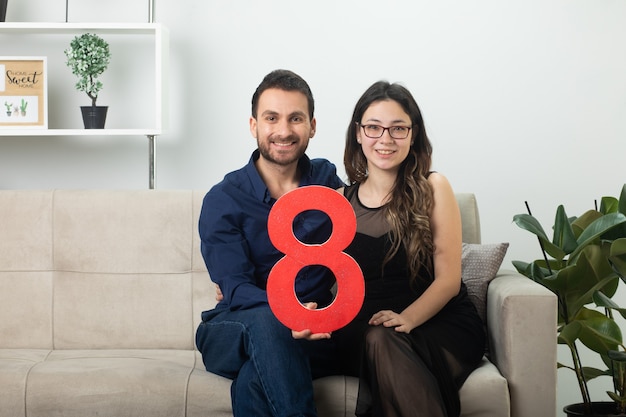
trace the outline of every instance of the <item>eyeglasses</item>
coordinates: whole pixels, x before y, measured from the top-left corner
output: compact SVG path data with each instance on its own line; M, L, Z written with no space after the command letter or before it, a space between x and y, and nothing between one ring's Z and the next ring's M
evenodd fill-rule
M398 139L403 139L407 138L412 127L402 126L395 126L385 127L378 125L371 124L369 125L363 125L358 122L357 123L363 130L365 135L370 138L378 138L382 137L386 129L391 137L391 138Z

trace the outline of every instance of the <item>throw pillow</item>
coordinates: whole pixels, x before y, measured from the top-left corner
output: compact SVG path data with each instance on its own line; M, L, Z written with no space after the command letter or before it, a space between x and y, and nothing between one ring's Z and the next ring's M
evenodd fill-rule
M488 244L473 244L463 243L462 254L462 280L466 285L469 296L475 305L479 315L486 325L486 307L487 289L490 281L494 279L500 267L509 245L509 243Z

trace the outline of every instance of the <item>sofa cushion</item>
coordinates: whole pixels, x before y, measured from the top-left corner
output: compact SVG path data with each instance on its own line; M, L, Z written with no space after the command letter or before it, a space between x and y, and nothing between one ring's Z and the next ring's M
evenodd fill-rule
M461 417L510 417L510 406L508 385L506 380L492 363L485 356L474 372L470 375L461 388L459 393L461 401ZM189 383L188 417L198 417L210 415L212 417L232 417L229 392L231 380L203 371L201 359L199 355L197 361L198 365L192 374ZM319 416L354 416L358 391L358 378L347 376L328 376L313 381L315 401Z
M463 243L462 254L462 279L466 286L470 297L474 303L483 322L486 323L486 309L487 289L489 284L495 277L500 267L509 245L508 243L488 244L477 244Z
M39 191L23 190L17 191L3 190L0 194L0 252L0 271L44 271L53 269L53 258L52 254L53 238L52 226L53 218L52 211L53 191Z
M354 377L340 375L336 376L329 376L314 380L314 398L317 410L319 416L353 416L356 408L356 403L358 392L358 379Z
M53 256L56 270L91 273L128 274L174 274L191 270L193 249L192 245L196 222L192 219L191 194L183 191L167 190L157 193L146 190L135 190L127 192L104 190L57 190L54 197Z
M54 350L44 360L32 366L27 380L26 394L27 416L32 417L80 417L101 415L134 417L157 416L169 417L186 416L188 379L195 365L195 351L183 350L115 350L95 349L93 350Z
M230 389L232 380L206 371L200 353L196 351L196 364L194 369L190 376L188 385L187 406L187 413L186 417L233 417L230 393Z
M58 349L194 349L193 340L191 336L195 329L191 326L192 306L191 273L169 274L103 274L97 273L85 274L77 272L56 272L54 291L54 347Z
M53 322L52 313L54 271L0 271L0 322L0 348L10 349L17 348L52 349Z
M27 416L25 394L27 390L27 379L32 368L37 364L43 361L51 350L43 349L0 349L0 417L5 417Z
M494 416L503 417L507 417L511 415L511 410L509 389L507 380L503 377L494 364L484 357L480 364L469 376L460 390L459 393L461 404L461 417L469 416L474 417L490 417Z

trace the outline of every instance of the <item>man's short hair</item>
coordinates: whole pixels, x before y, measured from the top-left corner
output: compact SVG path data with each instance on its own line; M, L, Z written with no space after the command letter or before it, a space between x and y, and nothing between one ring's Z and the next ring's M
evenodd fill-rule
M261 95L265 90L273 88L288 91L296 91L301 93L307 97L310 121L313 119L314 111L314 99L308 83L303 78L291 71L282 69L278 69L267 74L257 88L252 98L252 117L256 119L257 116L258 102Z

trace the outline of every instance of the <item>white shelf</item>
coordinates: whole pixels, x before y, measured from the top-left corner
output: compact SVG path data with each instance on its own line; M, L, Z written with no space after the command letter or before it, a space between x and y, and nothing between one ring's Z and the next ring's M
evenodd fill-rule
M57 22L0 22L0 31L22 32L31 34L36 33L66 33L70 34L85 30L92 30L113 32L122 33L138 33L143 32L149 34L163 29L162 25L158 23L79 23Z
M0 46L2 42L2 35L35 35L58 34L77 34L89 31L102 33L131 35L136 34L146 34L154 37L154 76L155 84L154 115L155 124L144 128L122 129L45 129L12 127L8 128L0 127L0 141L2 137L83 136L147 136L149 140L149 188L154 188L155 146L154 137L160 135L168 127L169 113L165 103L169 102L169 92L167 83L169 64L169 31L158 23L77 23L55 22L0 22Z
M145 133L159 135L168 127L169 119L169 113L165 103L169 102L169 92L167 80L169 65L169 31L159 23L86 23L42 22L0 22L0 44L2 44L2 34L34 35L57 34L75 34L89 31L113 34L145 34L154 36L154 86L155 92L154 109L155 125L145 127L152 133ZM1 137L9 135L0 133Z
M157 129L33 129L11 128L0 128L0 137L31 136L31 137L42 136L157 136L163 132Z

